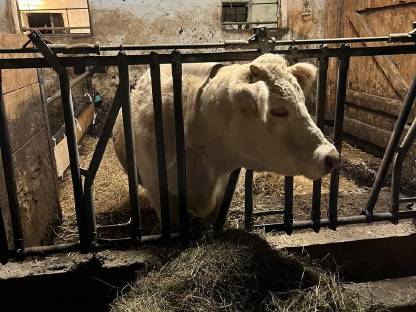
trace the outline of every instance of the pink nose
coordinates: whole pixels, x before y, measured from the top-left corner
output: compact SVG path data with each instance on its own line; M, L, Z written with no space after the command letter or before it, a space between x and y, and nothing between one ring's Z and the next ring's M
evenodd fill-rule
M336 168L340 165L340 157L339 153L335 150L334 150L330 152L325 156L325 166L328 172L330 172Z

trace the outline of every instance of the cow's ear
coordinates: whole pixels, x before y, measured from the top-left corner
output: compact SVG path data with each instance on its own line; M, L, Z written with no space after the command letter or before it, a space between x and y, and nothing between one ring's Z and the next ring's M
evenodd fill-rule
M305 95L308 94L312 87L315 81L316 81L317 69L313 64L307 63L298 63L288 68L290 71L292 75L294 75L303 91Z
M262 80L254 83L246 83L242 84L234 90L234 103L240 107L245 111L253 114L263 119L266 118L266 113L268 105L269 90L266 84Z
M261 71L260 67L256 65L252 64L250 66L250 71L252 76L254 77L258 77L260 75Z

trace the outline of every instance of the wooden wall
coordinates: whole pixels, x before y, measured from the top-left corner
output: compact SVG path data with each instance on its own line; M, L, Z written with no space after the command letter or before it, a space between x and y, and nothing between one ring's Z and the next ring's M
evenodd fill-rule
M52 159L49 128L45 107L42 100L36 69L2 70L3 90L11 139L17 184L18 195L21 211L25 243L26 247L45 243L49 240L53 225L61 218L60 208L57 193L57 189L54 166ZM0 169L0 207L6 220L9 237L9 242L12 242L12 234L7 199L7 194L5 189L3 171ZM7 34L0 34L0 47L17 47L23 45L27 40L26 36ZM16 55L0 55L0 57L19 57Z
M347 88L346 111L344 126L344 131L349 134L382 150L386 147L409 86L416 72L416 55L399 55L395 56L361 57L351 59ZM392 33L403 33L412 30L412 22L416 21L416 0L327 0L326 37L350 37L381 36ZM332 60L330 66L329 100L327 104L328 111L327 119L333 119L336 88L336 61ZM416 154L416 146L415 144L407 160L405 171L406 177L412 185L416 185L416 170L414 165ZM382 45L386 43L364 43L351 46L374 46ZM413 110L412 119L416 114L416 109Z

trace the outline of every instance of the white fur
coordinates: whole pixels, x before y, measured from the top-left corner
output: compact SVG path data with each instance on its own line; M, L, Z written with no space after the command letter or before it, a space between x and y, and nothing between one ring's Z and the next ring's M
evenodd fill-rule
M329 153L337 154L333 145L326 140L321 132L315 125L307 111L302 88L308 90L315 79L316 69L313 65L302 63L289 67L282 57L266 53L249 64L235 64L221 68L213 79L205 86L199 103L196 103L197 92L206 79L213 64L199 64L185 65L183 69L183 103L185 132L188 193L188 210L195 216L207 218L207 222L211 222L216 217L220 201L230 172L239 167L251 168L257 171L270 171L285 175L303 175L313 179L318 178L328 173L324 160ZM138 171L142 185L147 191L153 206L160 218L159 195L152 98L150 75L148 70L141 78L132 94L132 109ZM170 66L162 65L161 75L166 156L171 209L172 227L177 226L177 179L172 82ZM113 136L115 150L122 164L126 168L123 127L120 114L114 127ZM270 114L271 110L288 112L288 117L276 117Z

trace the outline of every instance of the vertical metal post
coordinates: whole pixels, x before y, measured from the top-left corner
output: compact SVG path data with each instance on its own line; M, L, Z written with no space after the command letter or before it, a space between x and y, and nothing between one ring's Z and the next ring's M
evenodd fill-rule
M72 97L69 76L65 67L60 63L59 59L49 48L38 31L34 31L29 34L29 37L35 46L57 73L58 72L61 91L61 95L64 117L65 130L67 138L68 151L69 155L72 181L73 185L77 223L79 231L80 243L82 252L86 252L91 249L91 242L92 236L89 230L92 221L90 218L92 213L88 211L88 207L84 207L83 202L83 196L84 198L79 162L79 156L77 140L75 128L75 121Z
M139 200L138 189L138 179L136 162L136 158L134 137L133 124L131 112L130 84L129 79L129 71L126 54L121 51L118 55L119 84L120 92L120 100L122 104L122 112L124 131L126 154L127 167L128 171L129 193L131 210L132 224L132 237L135 239L141 237L141 224Z
M184 126L182 96L182 70L181 55L179 51L172 51L173 58L172 67L173 91L175 126L175 130L177 165L178 193L178 197L179 229L180 237L183 243L187 243L188 239L188 225L187 202L187 187L186 164L185 143Z
M283 218L285 231L288 235L292 234L293 230L293 190L294 182L293 184L294 179L290 176L286 176L285 179L285 183L284 204L284 216Z
M214 226L214 230L217 232L222 230L226 221L226 220L231 203L238 180L241 170L241 168L234 170L230 175L229 180L227 184L219 212L216 222Z
M24 245L23 236L19 202L17 192L16 179L14 169L10 137L8 126L7 117L3 93L2 80L2 74L0 68L0 148L2 161L3 165L5 181L12 226L14 242L14 247L17 253L20 254L24 252Z
M319 74L317 82L316 114L316 123L319 128L323 129L325 117L326 91L327 84L328 57L322 55L319 59ZM321 209L321 189L322 179L317 180L313 181L312 208L311 215L311 219L313 223L313 230L318 233L320 229ZM323 47L323 51L324 49L327 47Z
M416 138L416 118L415 118L400 147L398 148L396 156L394 157L392 174L391 201L391 211L393 215L392 223L396 224L398 223L399 205L400 183L401 178L401 174L403 162L409 150Z
M167 171L164 138L163 114L162 107L161 83L160 70L160 64L158 54L154 51L150 53L151 59L150 69L153 101L154 117L156 140L157 155L158 167L159 189L161 213L161 224L162 236L165 240L170 238L170 222L169 199L168 188Z
M373 213L374 207L381 189L385 181L388 171L390 165L394 155L395 151L396 151L400 141L400 138L402 134L408 118L413 107L416 96L416 76L415 76L410 87L405 99L403 105L387 147L381 164L377 173L376 178L374 183L368 200L366 206L364 213L370 218Z
M247 169L245 173L245 229L248 231L252 231L254 226L253 211L253 170L249 169Z
M339 62L337 82L336 105L334 127L334 144L340 154L341 153L342 143L343 128L345 105L347 83L349 64L350 57L349 52L349 45L342 44L341 47L342 51ZM337 226L337 221L338 217L337 212L338 198L339 176L340 169L336 168L331 174L330 181L329 206L328 209L328 218L330 222L329 229L335 230Z

